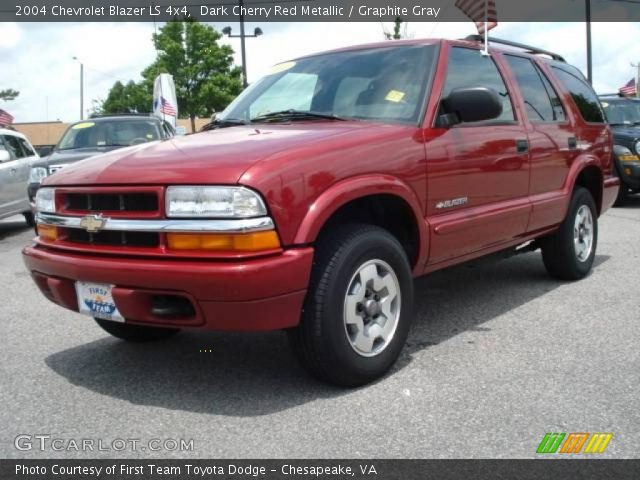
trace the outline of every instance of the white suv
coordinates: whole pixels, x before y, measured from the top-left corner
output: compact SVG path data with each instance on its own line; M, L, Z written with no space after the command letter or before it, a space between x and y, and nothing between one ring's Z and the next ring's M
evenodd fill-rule
M32 162L39 158L33 147L24 135L12 130L0 128L0 219L17 214L23 214L28 224L33 226L33 216L31 212L27 191L30 172Z

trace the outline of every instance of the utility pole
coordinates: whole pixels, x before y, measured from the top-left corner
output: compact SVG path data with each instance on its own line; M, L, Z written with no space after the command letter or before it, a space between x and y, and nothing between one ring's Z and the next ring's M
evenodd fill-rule
M592 61L592 51L591 28L591 0L585 0L586 20L587 51L587 78L590 84L594 83L593 82Z
M84 96L83 92L84 88L83 73L83 64L75 55L72 59L78 61L80 65L80 120L83 120L84 118L83 98Z
M239 0L239 9L240 31L240 35L233 35L231 27L227 26L221 32L231 38L240 38L241 44L242 69L243 83L244 88L248 87L246 53L245 38L254 38L264 34L260 28L254 28L254 34L248 35L245 33L243 0Z

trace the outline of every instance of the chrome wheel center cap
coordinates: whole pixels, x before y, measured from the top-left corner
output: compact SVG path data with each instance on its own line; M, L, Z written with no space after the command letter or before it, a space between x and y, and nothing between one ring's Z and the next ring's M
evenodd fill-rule
M381 311L381 307L379 302L374 300L367 300L364 305L364 309L367 316L371 318L375 318L376 316L380 315Z

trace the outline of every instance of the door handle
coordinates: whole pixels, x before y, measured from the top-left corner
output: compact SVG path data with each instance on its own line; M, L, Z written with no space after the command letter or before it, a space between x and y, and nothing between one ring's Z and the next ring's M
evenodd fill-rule
M574 137L569 137L568 140L568 145L569 149L576 149L577 147L577 139Z
M11 168L10 171L11 174L15 174L18 171L17 168Z
M519 139L517 141L516 139L517 152L520 153L524 153L528 151L529 145L527 140Z

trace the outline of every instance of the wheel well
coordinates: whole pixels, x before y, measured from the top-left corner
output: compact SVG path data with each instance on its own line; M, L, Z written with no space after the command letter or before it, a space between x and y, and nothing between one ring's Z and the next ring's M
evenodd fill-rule
M602 193L603 177L599 168L595 166L588 166L580 172L576 180L575 185L579 185L589 190L595 202L599 215L601 211L602 199Z
M338 225L349 223L363 223L375 225L387 230L399 241L406 253L411 265L414 266L418 256L420 243L418 228L413 210L405 200L397 196L388 194L381 194L363 197L353 200L342 206L326 221L319 232L318 237L329 233Z

